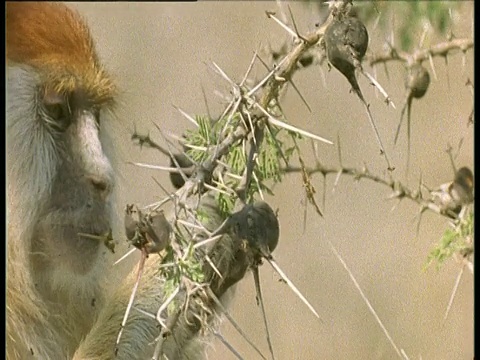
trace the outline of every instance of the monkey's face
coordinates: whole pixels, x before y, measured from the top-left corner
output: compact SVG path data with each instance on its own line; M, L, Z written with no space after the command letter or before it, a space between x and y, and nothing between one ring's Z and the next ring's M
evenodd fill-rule
M101 235L107 233L110 227L110 196L113 186L113 177L110 163L103 150L100 129L101 113L114 103L115 87L99 60L87 26L80 17L68 7L60 3L39 3L7 2L7 47L7 176L9 204L8 208L9 226L9 247L15 247L15 253L26 253L34 258L35 264L40 264L32 272L42 269L68 272L83 275L91 270L103 245L102 241L86 237L78 234Z
M100 137L100 109L92 105L78 90L64 97L52 108L43 113L53 122L45 129L54 135L58 162L50 190L43 207L40 211L32 244L33 251L43 253L50 257L60 257L71 260L63 262L76 273L84 273L89 271L91 264L95 262L99 247L104 245L101 241L78 234L87 234L101 236L107 234L110 228L110 201L113 184L113 175L109 160L104 153Z
M8 154L7 160L9 188L13 203L9 211L13 218L21 217L22 225L31 228L29 244L25 244L42 268L60 267L62 271L84 274L90 271L104 242L78 234L105 235L110 230L111 194L114 185L112 168L102 146L100 129L102 107L92 102L79 86L72 91L63 93L46 93L42 85L41 77L32 69L10 68L8 73L11 86L7 94ZM23 84L22 91L31 90L30 105L27 97L19 100L17 84Z

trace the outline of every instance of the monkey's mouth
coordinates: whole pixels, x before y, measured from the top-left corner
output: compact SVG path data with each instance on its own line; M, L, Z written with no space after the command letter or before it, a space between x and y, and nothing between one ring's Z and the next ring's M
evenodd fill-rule
M34 232L34 238L32 244L32 253L37 254L40 259L45 262L52 259L56 259L61 258L61 263L66 265L68 269L78 274L84 274L91 270L101 252L108 250L103 239L108 238L111 229L110 212L105 209L98 209L87 211L82 210L72 211L56 210L50 212L40 219Z

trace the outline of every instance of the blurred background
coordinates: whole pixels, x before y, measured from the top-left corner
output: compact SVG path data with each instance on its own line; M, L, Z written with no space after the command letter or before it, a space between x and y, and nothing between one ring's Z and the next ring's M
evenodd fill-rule
M278 208L281 231L280 243L274 254L277 262L318 311L324 323L318 321L267 264L259 269L273 347L278 359L392 359L398 357L346 272L329 247L327 240L333 243L348 265L396 344L412 359L473 359L473 277L467 270L462 278L448 318L443 319L460 267L452 258L438 272L434 265L423 271L429 252L449 226L445 218L426 212L416 237L417 204L407 200L400 203L388 199L388 189L370 181L341 177L333 192L334 176L327 177L324 218L317 216L312 207L308 207L304 228L305 195L300 174L292 174L274 189L276 195L267 199L274 209ZM113 133L119 177L118 211L121 215L126 202L144 206L165 197L152 177L169 190L174 190L165 172L134 167L130 161L166 166L169 162L158 152L133 145L130 139L134 129L165 145L154 123L168 133L180 134L192 125L172 107L176 105L191 115L206 114L207 110L201 88L205 89L209 110L213 115L219 115L226 103L217 93L228 94L228 83L212 71L210 65L215 61L235 82L241 80L256 49L268 61L265 48L279 49L288 39L285 31L265 15L266 10L280 12L275 1L236 2L158 3L69 3L84 15L89 23L102 60L116 78L122 91L115 121L106 125ZM455 149L464 138L455 165L473 167L473 126L466 127L473 104L472 90L465 85L469 76L473 80L473 51L434 60L437 80L429 67L432 83L424 98L412 104L412 152L409 179L405 178L406 148L406 120L396 147L393 141L404 97L403 68L400 63L388 64L389 78L381 66L376 76L398 107L389 108L362 77L360 85L372 111L388 153L396 167L395 177L416 189L420 175L431 188L454 178L446 148L449 142ZM332 140L340 136L344 166L362 168L365 163L371 172L381 175L385 162L378 154L378 146L361 104L342 75L324 65L297 71L294 81L313 110L309 112L291 86L284 96L283 107L289 121L299 127ZM253 276L249 274L238 286L230 314L267 356L268 350L260 308L256 306ZM323 18L314 4L293 1L290 5L300 32L312 31ZM464 1L452 12L454 36L473 38L473 1ZM371 52L382 50L396 20L388 18L383 26L368 22ZM257 359L257 355L225 320L220 331L246 360ZM318 148L319 159L327 165L338 166L337 147L320 144ZM236 359L217 339L209 350L209 359ZM323 178L314 176L318 203L322 204ZM446 37L429 33L423 45L427 46ZM250 76L258 81L266 72L260 64ZM313 166L310 144L305 142L305 159ZM412 29L414 44L422 33ZM374 72L366 63L366 71Z

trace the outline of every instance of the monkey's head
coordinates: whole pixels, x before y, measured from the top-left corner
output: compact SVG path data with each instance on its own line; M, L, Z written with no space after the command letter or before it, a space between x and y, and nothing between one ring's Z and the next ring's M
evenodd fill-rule
M9 245L18 256L32 257L32 261L25 261L46 271L55 271L82 276L90 272L103 246L102 242L77 235L81 233L96 235L107 233L110 227L110 199L114 182L111 164L103 150L101 128L102 114L114 104L115 86L100 63L87 26L78 15L64 4L16 2L6 4L7 121L7 161Z

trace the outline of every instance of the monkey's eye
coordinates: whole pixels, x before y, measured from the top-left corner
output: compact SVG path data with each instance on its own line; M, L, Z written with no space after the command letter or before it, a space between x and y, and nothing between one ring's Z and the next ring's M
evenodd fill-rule
M69 94L58 91L50 87L46 87L41 90L41 98L45 114L44 118L48 126L55 132L63 132L67 129L71 122L71 113L69 103Z
M44 104L47 115L50 118L48 122L51 127L55 130L60 132L64 132L69 126L71 122L71 114L68 107L67 103L58 103L48 104Z
M96 120L97 127L100 128L101 110L99 107L93 107L92 110L92 112Z

